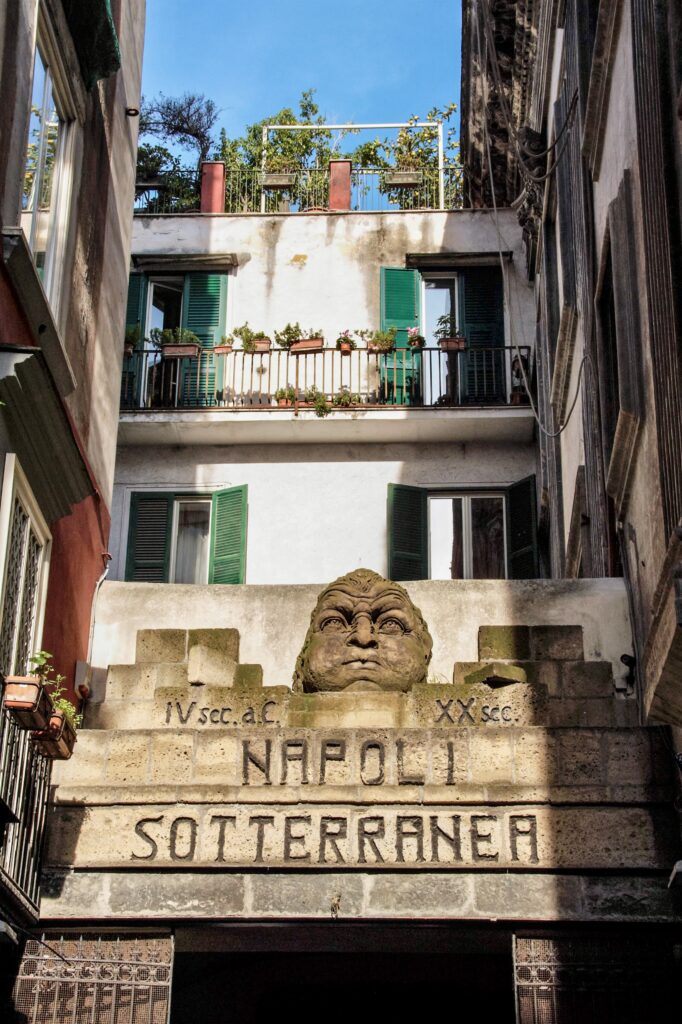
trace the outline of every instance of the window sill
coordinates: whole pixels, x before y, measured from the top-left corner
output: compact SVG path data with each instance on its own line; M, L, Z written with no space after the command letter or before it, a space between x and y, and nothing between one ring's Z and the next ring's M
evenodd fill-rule
M40 349L60 395L64 398L76 388L76 380L58 328L53 316L48 300L37 272L25 237L20 227L9 227L2 230L3 260L29 323L37 345Z

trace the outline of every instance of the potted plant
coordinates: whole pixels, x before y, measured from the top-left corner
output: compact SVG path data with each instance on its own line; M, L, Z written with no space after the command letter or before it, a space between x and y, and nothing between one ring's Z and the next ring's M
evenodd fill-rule
M324 347L324 340L323 331L311 329L306 331L302 331L299 338L291 344L290 349L291 353L302 352L314 352L323 351Z
M360 404L361 399L359 394L351 392L349 386L341 386L338 391L334 396L332 401L334 406L341 408L348 408Z
M511 367L511 381L512 385L511 389L510 404L515 405L527 404L529 400L525 385L524 378L527 379L527 373L528 367L526 357L516 353L512 360Z
M153 328L150 332L150 341L156 347L161 347L163 359L173 359L190 357L196 359L201 348L201 341L195 333L186 328L177 327L173 329L165 329Z
M374 353L381 352L389 352L394 349L397 335L397 329L393 327L385 331L378 330L358 332L362 337L367 338L367 350Z
M241 342L242 351L249 353L260 352L266 352L270 350L271 342L270 338L261 331L254 332L249 326L247 321L243 325L234 328L232 334L225 337L224 341L228 344L234 344L235 339Z
M54 681L57 685L50 695L52 706L52 712L46 727L32 733L31 740L45 757L55 760L65 760L71 757L76 741L76 731L82 722L82 716L71 701L63 696L65 689L61 684L65 677L57 675ZM38 652L42 654L47 652Z
M449 351L453 350L457 351L466 349L466 338L459 330L457 326L456 317L452 314L445 314L438 318L435 335L438 340L439 347L444 351Z
M288 384L286 387L280 388L274 393L279 407L290 407L294 402L296 398L296 391L294 387Z
M139 325L135 325L126 328L124 340L124 355L128 358L132 356L140 341L141 333Z
M326 417L332 409L332 407L327 400L325 394L319 391L317 387L313 385L305 390L303 402L299 403L304 407L312 407L317 417L322 418Z
M274 336L276 343L282 348L289 350L294 344L302 339L304 333L301 328L299 322L293 323L287 323L281 331L275 331Z
M27 676L5 676L3 691L3 708L9 712L18 726L26 730L39 730L47 728L53 710L53 706L46 689L47 678L50 668L49 662L52 656L46 652L39 651L30 660L35 673Z
M357 343L349 330L343 330L337 339L336 344L336 348L340 351L342 355L350 355L351 351L357 348Z
M232 352L234 339L232 335L225 335L221 337L221 344L214 346L212 351L216 355L226 355Z
M423 348L426 343L425 337L419 332L419 328L415 327L407 328L407 333L408 345L412 348Z

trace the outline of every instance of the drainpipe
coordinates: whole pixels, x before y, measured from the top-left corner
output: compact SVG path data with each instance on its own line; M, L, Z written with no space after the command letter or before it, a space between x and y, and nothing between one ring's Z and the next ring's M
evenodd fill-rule
M330 177L329 198L329 211L349 211L351 207L351 177L352 163L348 160L331 160L329 166Z
M225 212L225 163L221 161L204 161L201 165L201 186L200 213L216 214Z

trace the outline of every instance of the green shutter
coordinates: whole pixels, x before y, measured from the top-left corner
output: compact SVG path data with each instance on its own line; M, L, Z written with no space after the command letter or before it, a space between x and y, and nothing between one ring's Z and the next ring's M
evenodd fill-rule
M521 480L509 487L507 494L507 574L509 579L533 579L538 577L537 516L535 474Z
M489 267L462 271L458 278L458 327L467 339L467 349L459 364L463 373L463 391L465 399L473 404L506 400L505 360L503 351L493 352L483 350L504 347L504 311L502 275L500 269Z
M209 583L224 584L240 584L245 582L246 551L247 499L246 485L217 492L212 497L211 551L209 573Z
M126 329L139 326L141 336L144 332L145 324L147 289L147 280L145 274L131 273L129 279L126 312Z
M427 493L424 489L402 485L388 484L388 577L396 581L428 579L428 546Z
M182 313L182 326L194 332L200 340L204 350L211 349L219 343L225 329L227 290L227 275L203 272L193 272L185 274ZM216 358L211 352L204 351L198 359L183 360L181 387L182 404L194 406L215 405L215 380Z
M165 493L134 492L131 497L130 516L126 570L125 577L127 581L168 582L169 576L170 540L174 494Z
M407 338L407 328L419 326L420 296L420 276L418 271L383 267L381 271L381 330L397 327L396 349L401 350L381 356L381 376L383 399L389 404L421 404L420 373L422 353L409 348Z

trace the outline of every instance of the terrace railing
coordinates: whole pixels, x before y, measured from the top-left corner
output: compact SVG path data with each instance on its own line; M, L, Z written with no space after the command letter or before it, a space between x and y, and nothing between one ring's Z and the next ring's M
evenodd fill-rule
M0 887L13 903L33 917L38 914L41 848L49 790L51 762L42 756L31 741L29 732L19 728L5 711L0 711Z
M121 410L224 409L278 411L277 391L290 389L296 409L314 402L314 394L323 395L334 410L383 409L399 406L426 409L524 404L525 393L511 371L518 351L514 347L472 348L461 351L442 352L440 348L400 349L384 354L359 347L346 356L331 347L321 351L296 353L283 349L251 354L238 349L221 356L206 348L196 357L166 358L159 349L141 349L124 358L121 392ZM530 366L530 348L520 348L526 367Z

